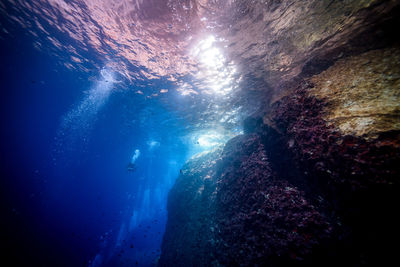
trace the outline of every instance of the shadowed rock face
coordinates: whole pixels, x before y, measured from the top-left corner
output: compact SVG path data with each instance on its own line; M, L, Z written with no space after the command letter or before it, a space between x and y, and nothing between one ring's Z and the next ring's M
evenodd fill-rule
M260 136L252 134L237 137L226 143L219 168L218 184L216 206L216 227L217 231L215 253L219 263L226 266L245 265L253 266L294 264L299 261L308 262L313 250L317 250L332 234L332 227L330 221L321 211L318 207L313 206L302 191L283 177L278 176L272 168ZM315 259L318 255L313 255Z
M182 174L170 195L171 201L169 207L169 220L176 222L175 227L167 226L160 263L166 265L183 262L187 266L386 266L397 258L395 246L400 234L398 227L400 222L395 215L400 198L399 177L400 154L399 103L400 82L398 40L389 25L395 21L393 15L398 12L396 1L284 1L261 1L253 4L230 2L231 6L242 7L240 15L231 17L232 26L221 30L232 42L228 50L238 63L247 63L244 73L262 80L263 88L254 85L254 90L262 91L267 104L244 121L244 135L233 138L215 158L216 164L207 165L211 158L198 158L195 165L191 165L193 176ZM190 258L185 254L170 256L175 247L188 247L194 241L199 247L190 253L201 256ZM209 186L207 198L192 197L204 185ZM199 167L202 161L213 170L207 180ZM192 220L179 220L173 215L180 212L189 215ZM186 186L180 181L196 181L196 187ZM192 236L205 237L193 241ZM176 199L185 199L184 205ZM251 17L254 23L247 23ZM265 50L259 49L263 43Z
M399 172L400 156L398 132L387 132L372 140L367 140L361 137L342 134L339 129L328 123L324 118L327 103L311 95L312 84L306 82L292 89L293 93L277 102L268 111L268 116L252 119L251 127L246 128L249 133L234 138L225 145L223 152L211 153L188 162L170 194L168 207L169 217L159 265L198 266L334 266L346 264L350 266L387 264L396 258L396 253L393 245L399 233L398 226L399 221L394 214L399 200Z
M229 58L235 61L240 67L240 73L248 77L252 84L248 89L257 90L263 90L271 96L280 95L286 90L285 85L294 79L308 77L324 70L337 60L352 54L358 54L371 49L381 47L399 39L392 26L398 18L399 10L398 1L292 1L233 1L222 24L220 35L227 39Z
M312 83L305 82L292 89L292 94L273 104L258 131L263 137L270 155L280 155L274 160L272 165L296 185L305 190L310 197L324 206L325 211L336 217L339 235L338 239L340 246L346 247L348 253L339 251L336 259L337 263L366 264L377 265L390 262L396 256L392 246L400 232L397 227L399 221L393 213L399 200L399 168L400 160L399 133L393 124L389 131L382 131L372 139L367 135L360 136L347 134L337 125L326 120L331 109L337 110L337 106L330 102L335 97L321 100L313 95L317 90ZM290 165L290 169L278 168L282 161ZM367 132L374 128L370 125L362 132ZM385 114L375 114L371 113L370 116L380 116ZM346 75L351 81L352 73ZM349 116L348 121L354 118ZM337 92L336 97L341 95ZM367 93L364 97L369 98ZM388 106L392 107L389 101Z
M159 266L201 266L205 263L210 263L213 256L213 246L215 242L215 231L214 227L215 213L216 183L216 161L220 156L223 148L218 148L213 151L196 156L186 163L181 170L181 174L169 194L168 203L168 214L167 230L164 236L162 247L163 253L159 262Z
M310 261L311 252L324 246L332 235L331 219L326 216L305 197L305 193L286 180L278 177L271 167L259 134L238 136L227 143L223 151L217 150L190 160L182 170L181 174L170 193L168 206L169 218L163 242L163 252L159 262L160 266L194 266L221 265L225 266L274 264L279 265L299 262Z

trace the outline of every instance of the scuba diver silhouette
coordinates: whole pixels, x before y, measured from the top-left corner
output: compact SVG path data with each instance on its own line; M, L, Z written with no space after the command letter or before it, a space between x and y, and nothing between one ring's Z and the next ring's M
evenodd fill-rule
M136 167L135 162L140 155L140 150L138 149L136 149L133 156L132 156L131 160L128 164L127 166L127 170L130 172L134 172L136 169Z
M127 170L130 172L134 172L136 169L136 165L135 164L130 162L127 166Z

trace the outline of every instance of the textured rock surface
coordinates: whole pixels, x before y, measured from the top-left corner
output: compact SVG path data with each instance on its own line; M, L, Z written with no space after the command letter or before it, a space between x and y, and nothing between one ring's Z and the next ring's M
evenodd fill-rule
M397 260L396 242L400 236L399 225L395 212L400 201L400 131L399 127L400 93L400 49L390 24L397 20L393 16L399 12L396 1L261 1L250 4L234 2L230 3L242 8L231 27L221 30L233 41L229 47L232 57L249 67L243 73L262 80L267 105L244 121L244 135L233 138L216 157L210 174L202 173L199 163L191 165L198 175L187 177L188 181L200 181L196 187L187 186L179 179L170 196L169 217L177 226L167 225L161 261L165 265L180 262L180 258L167 258L173 250L188 243L189 236L205 236L196 241L201 247L192 255L199 255L184 262L189 266L386 266ZM205 184L207 174L211 185L207 199L195 197L195 192ZM202 227L192 226L182 238L179 227L201 221ZM174 214L182 212L195 219L178 222ZM178 198L191 205L177 204ZM254 23L246 23L250 16Z
M215 208L216 186L215 180L216 162L222 151L221 147L210 152L201 154L194 157L181 169L181 173L174 186L169 194L168 205L168 215L167 230L164 236L162 247L163 252L159 262L159 266L201 266L212 258L214 239L214 229L212 228L215 217Z
M276 160L275 165L282 161L291 162L292 169L282 172L287 174L290 180L308 192L309 196L323 202L327 211L336 216L342 232L339 236L343 247L347 247L349 255L341 254L351 264L367 264L378 265L395 258L395 253L391 245L399 235L398 222L393 213L399 200L399 167L400 161L399 132L392 128L386 132L382 132L375 138L370 140L357 136L343 134L339 127L326 121L327 111L331 108L330 99L321 100L311 94L313 90L313 84L304 82L289 96L283 98L272 106L270 111L264 119L265 124L260 131L270 145L270 153L275 154L280 151L281 158ZM269 142L272 137L278 138L279 142ZM289 173L300 174L300 177L294 177Z
M325 120L325 110L329 108L328 103L309 95L308 90L312 90L312 84L304 83L289 96L284 98L273 105L271 111L264 120L282 133L287 142L289 149L295 151L297 159L325 176L329 176L331 180L340 183L348 183L357 187L366 187L372 184L398 184L398 170L394 168L399 160L399 132L393 129L380 134L378 138L368 141L361 137L342 134L339 128Z
M321 247L322 243L331 236L332 228L327 218L314 206L308 201L303 192L282 177L278 177L271 167L260 137L256 135L243 135L230 140L225 147L219 167L218 185L216 205L216 227L217 231L216 254L219 264L226 266L244 265L253 266L262 266L266 264L283 265L292 263L310 261L311 256L315 259L318 255L310 253Z
M399 176L400 153L398 131L383 132L376 138L368 140L362 137L342 134L339 128L325 121L327 103L310 94L313 89L312 83L304 82L292 89L293 93L274 104L263 119L255 117L247 121L247 134L233 138L225 146L223 152L196 158L188 163L170 194L168 207L169 218L160 261L161 266L175 265L188 266L351 266L388 264L396 258L396 249L392 245L399 235L398 225L400 221L394 214L400 199Z
M387 49L375 50L356 56L340 60L327 70L311 79L314 85L310 93L318 98L326 101L328 105L324 110L324 119L339 128L343 134L348 134L370 138L377 137L380 133L393 130L400 131L400 50L398 46Z
M325 216L320 209L307 200L305 193L286 180L278 177L271 167L260 137L254 133L237 137L229 141L222 153L218 150L192 159L187 163L170 194L168 206L169 217L160 260L160 266L203 266L212 265L216 266L257 265L271 264L280 265L317 261L325 254L320 252L333 235L332 219Z
M350 55L360 53L367 50L384 46L398 38L392 26L398 19L399 15L398 1L367 0L361 1L298 1L294 0L286 1L231 1L226 10L227 18L223 21L221 29L218 33L228 41L228 49L229 57L239 64L240 73L250 77L250 82L260 81L264 86L253 85L250 89L257 90L264 90L267 95L280 95L285 88L287 82L299 77L308 77L325 69L338 59ZM265 83L270 86L265 87Z

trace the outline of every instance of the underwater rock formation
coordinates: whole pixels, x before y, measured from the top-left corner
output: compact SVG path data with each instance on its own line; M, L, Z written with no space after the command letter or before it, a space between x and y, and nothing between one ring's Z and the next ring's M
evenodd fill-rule
M244 121L244 134L231 139L220 152L190 160L170 193L168 209L169 216L159 265L203 266L387 266L396 260L396 243L400 235L398 227L400 221L395 214L400 198L400 93L400 48L398 38L390 24L397 21L395 14L400 13L396 1L309 1L302 7L303 2L267 1L263 7L261 2L253 5L243 4L243 16L233 16L237 21L222 31L234 41L229 48L230 56L241 63L247 62L248 74L254 78L260 78L265 87L265 106ZM265 47L270 53L266 56L259 48L259 44L266 41ZM254 23L248 24L242 23L249 15L253 15ZM252 37L244 37L244 31Z
M215 214L216 182L215 178L216 166L216 161L220 156L223 148L220 147L210 152L202 153L190 159L183 167L180 172L181 173L174 186L170 192L167 206L169 217L166 228L168 229L165 234L162 245L162 256L159 263L160 266L200 266L207 262L210 262L215 232L213 220L215 219Z
M399 64L396 60L399 53L398 46L385 49L372 51L339 61L327 70L292 89L292 93L273 104L263 118L264 123L259 129L259 133L267 137L274 133L279 136L280 146L270 145L271 153L284 150L288 160L301 176L291 180L296 184L307 191L309 196L320 198L329 214L335 214L340 233L338 237L340 246L348 248L348 252L338 252L337 263L342 263L379 265L394 260L395 254L392 245L400 234L397 226L400 221L392 214L399 200L400 154L400 132L398 128L399 114Z
M260 136L253 134L236 137L228 142L224 149L219 167L218 184L216 206L216 223L214 227L217 231L215 253L219 263L225 266L244 265L254 266L266 264L286 264L309 260L312 251L319 248L330 236L332 231L329 219L310 203L303 191L295 186L283 177L279 177L271 167Z
M271 97L280 96L289 82L314 75L329 67L338 59L357 54L373 49L384 47L398 40L398 36L393 25L399 24L399 1L370 0L360 1L298 1L294 0L286 1L232 1L221 11L217 12L216 16L226 15L216 30L218 34L228 40L227 51L231 60L238 64L239 71L250 84L249 90L262 90Z
M271 168L260 137L255 134L237 136L228 142L223 151L219 149L193 158L183 168L180 176L170 193L168 205L169 217L160 260L160 266L166 266L247 265L270 263L281 264L309 260L312 251L324 245L332 233L332 227L329 219L307 200L305 193L286 180L279 178Z
M311 80L314 85L310 93L320 99L326 100L329 107L324 109L324 119L330 123L337 126L343 134L362 136L367 139L376 138L381 133L388 131L400 131L400 95L398 91L400 87L400 51L399 47L391 47L384 49L374 50L355 56L340 60L327 70L318 75L314 76Z
M398 132L394 129L381 133L374 139L368 139L364 136L348 135L327 121L328 101L315 97L315 88L311 82L304 82L294 89L291 95L283 98L271 106L265 116L249 118L245 128L247 132L228 141L222 152L218 150L192 159L186 164L169 196L168 211L168 222L163 242L160 266L308 266L367 265L386 264L395 258L395 248L391 245L399 234L398 221L393 214L399 202L399 174L400 154Z

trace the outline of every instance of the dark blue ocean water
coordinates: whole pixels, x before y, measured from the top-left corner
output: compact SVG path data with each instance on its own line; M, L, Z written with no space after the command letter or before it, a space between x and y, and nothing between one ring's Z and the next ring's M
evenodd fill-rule
M120 266L130 265L151 266L160 254L160 246L166 221L166 201L168 192L178 175L180 168L194 147L177 136L185 134L185 122L178 119L160 100L145 100L134 92L134 84L123 87L117 74L105 69L88 66L90 73L69 70L60 64L60 55L55 56L46 49L39 51L32 46L36 38L26 34L26 30L17 25L8 25L8 34L1 32L0 47L1 58L0 65L1 84L0 97L0 130L1 220L1 235L2 249L13 262L8 266ZM139 149L140 154L135 161L135 170L131 172L126 168L135 153ZM169 85L162 81L157 81L166 89ZM97 58L88 51L86 57ZM159 121L173 121L164 124Z

